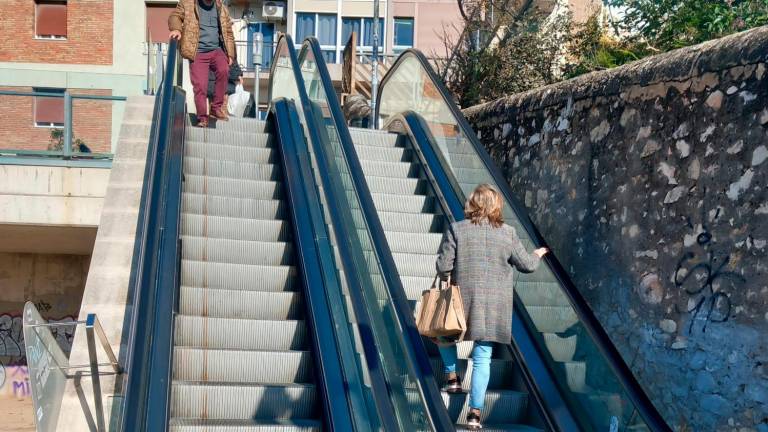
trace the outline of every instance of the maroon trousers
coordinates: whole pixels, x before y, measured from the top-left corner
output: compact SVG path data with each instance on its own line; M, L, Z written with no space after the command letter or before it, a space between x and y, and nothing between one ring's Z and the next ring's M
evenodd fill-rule
M213 51L202 53L197 53L194 61L190 62L190 79L193 87L194 99L198 119L203 119L208 117L207 107L207 93L209 78L209 71L213 71L215 76L215 82L213 99L211 103L211 108L215 113L222 108L224 97L226 90L229 71L228 58L222 49L217 49Z

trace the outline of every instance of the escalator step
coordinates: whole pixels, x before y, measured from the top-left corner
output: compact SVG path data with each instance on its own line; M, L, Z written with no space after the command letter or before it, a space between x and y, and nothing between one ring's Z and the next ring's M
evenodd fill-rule
M392 255L400 276L414 276L429 277L436 272L436 263L437 255L433 253L431 254L392 253Z
M229 145L233 145L247 147L265 147L270 135L256 131L250 132L229 130L209 128L210 129L190 128L187 137L187 142L226 143Z
M230 178L240 180L251 180L274 181L279 180L281 172L279 166L275 164L260 163L262 164L211 160L187 156L184 159L184 173L188 175L206 175L212 177L219 177Z
M175 322L175 330L174 337L176 346L192 346L209 348L230 349L265 350L303 350L307 345L307 334L305 325L303 321L290 321L254 320L211 318L183 315L177 315Z
M197 261L182 259L182 285L193 287L203 287L233 290L266 291L294 291L298 289L296 268L291 266L243 265Z
M512 386L516 367L514 361L503 359L492 359L490 366L490 377L488 389L493 390L506 388ZM466 392L471 388L472 360L465 358L461 358L456 364L458 376L462 378L462 387ZM438 356L430 358L431 364L439 385L441 387L447 384L446 374L438 372L443 371L443 365L442 361Z
M182 241L183 246L182 255L183 259L202 261L238 264L263 265L289 265L293 263L293 249L291 243L281 242L243 241L233 240L183 236Z
M550 353L553 359L557 362L567 362L572 360L575 353L578 340L578 336L574 335L566 337L551 333L543 333L544 342L547 349Z
M308 384L270 385L219 383L192 381L173 381L172 388L171 415L175 417L217 419L308 419L316 416L316 390L314 385ZM269 365L253 365L253 367L269 367Z
M432 214L415 214L391 212L378 211L379 218L385 231L407 232L414 233L442 232L443 222L443 218Z
M435 210L435 198L422 195L399 195L393 190L388 190L383 193L372 193L372 197L377 211L382 211L408 213L412 213L417 214L425 212L431 212Z
M578 323L578 318L575 312L570 306L566 307L560 306L526 306L526 309L538 331L544 333L559 333L564 332L574 325Z
M442 237L442 233L406 233L390 231L386 233L386 237L392 251L402 253L427 254L437 254ZM434 262L432 266L434 271Z
M570 306L569 300L559 283L551 282L516 281L515 285L515 289L522 301L527 306Z
M186 193L203 194L211 196L218 196L238 198L261 199L274 199L280 197L280 183L273 181L261 181L234 179L220 177L202 176L189 174L185 176L183 191Z
M428 186L427 181L416 178L396 178L386 177L366 176L366 181L371 192L372 193L386 193L404 195L425 194Z
M420 169L418 165L414 164L410 161L402 162L371 161L361 160L361 165L366 175L401 178L414 177L420 173Z
M291 237L291 228L288 222L280 220L235 218L186 213L182 221L182 235L213 238L239 240L280 241L288 241Z
M184 214L192 214L239 218L261 219L265 220L282 219L286 219L287 215L287 204L283 201L268 199L252 199L225 197L209 195L189 193L185 192L183 198L182 206Z
M272 420L268 421L244 420L225 420L203 419L178 419L171 420L170 426L170 432L320 432L322 428L322 423L315 420Z
M187 142L185 145L185 156L189 156L208 160L229 161L247 163L277 163L276 152L271 148L263 148L206 143L192 142Z
M412 160L412 151L402 147L386 147L362 145L355 145L356 152L361 160L370 161L399 162L408 162Z
M383 133L379 130L375 130L358 128L349 128L350 134L354 143L358 143L367 145L387 147L394 147L403 142L402 141L399 135L394 133Z
M182 287L179 302L179 313L186 315L191 315L224 318L274 320L293 319L300 319L303 312L302 308L301 295L296 292L279 292L232 290Z
M312 381L313 375L312 359L309 351L256 351L234 350L206 349L194 347L175 347L174 352L174 380L187 381L205 381L235 383L269 383L273 384L308 383Z

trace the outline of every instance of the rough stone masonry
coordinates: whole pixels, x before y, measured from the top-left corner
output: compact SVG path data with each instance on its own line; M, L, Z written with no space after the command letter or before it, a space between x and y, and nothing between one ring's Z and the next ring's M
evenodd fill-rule
M645 59L613 70L595 73L465 110L466 115L560 260L566 267L660 411L678 431L768 431L768 122L768 26L722 39Z

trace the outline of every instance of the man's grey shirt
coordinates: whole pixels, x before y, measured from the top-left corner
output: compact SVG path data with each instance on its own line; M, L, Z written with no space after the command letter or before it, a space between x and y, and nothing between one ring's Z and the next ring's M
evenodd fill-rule
M210 5L206 4L204 0L198 0L198 6L200 33L200 38L198 48L198 52L203 53L212 51L216 49L220 48L219 27L219 23L218 12L215 4L215 0L210 3Z

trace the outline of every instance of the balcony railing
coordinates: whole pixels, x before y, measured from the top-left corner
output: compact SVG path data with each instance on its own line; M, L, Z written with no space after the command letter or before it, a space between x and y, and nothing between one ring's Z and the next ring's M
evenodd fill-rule
M5 128L0 133L0 165L29 165L110 167L116 149L126 98L122 96L40 92L23 92L0 90L0 105L9 109L13 107L16 115L5 117ZM43 114L42 103L48 102L52 98L63 98L63 122L50 113L51 109L56 112L60 108L49 105Z

